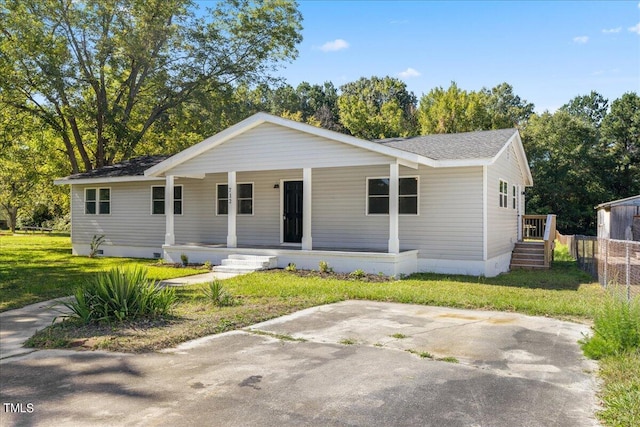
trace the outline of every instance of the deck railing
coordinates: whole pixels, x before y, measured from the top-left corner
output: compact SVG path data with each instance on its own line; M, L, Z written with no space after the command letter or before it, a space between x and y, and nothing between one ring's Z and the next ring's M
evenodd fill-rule
M554 243L556 232L556 215L548 214L550 215L525 215L522 217L523 225L522 223L523 240L536 240L544 242L544 262L546 267L548 268L553 258Z

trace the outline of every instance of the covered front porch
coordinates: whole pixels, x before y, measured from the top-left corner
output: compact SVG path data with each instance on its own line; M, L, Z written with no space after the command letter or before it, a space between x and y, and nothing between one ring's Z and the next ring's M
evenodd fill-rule
M400 249L399 225L400 219L399 198L400 164L394 161L383 165L356 165L349 167L216 172L206 173L199 177L167 175L165 179L165 238L162 257L168 262L179 263L183 254L192 262L209 262L217 266L230 257L245 256L276 257L271 265L283 268L293 263L298 269L317 269L322 260L337 272L351 272L359 269L372 274L381 273L390 276L406 275L418 271L418 250ZM388 183L388 214L370 215L365 211L366 193L365 184L369 175L384 176ZM210 209L201 214L214 222L203 222L198 231L193 232L193 215L188 215L188 204L176 214L176 193L186 201L195 188L200 188L198 192L214 194ZM334 181L341 181L344 188L358 188L357 193L339 188ZM206 234L205 228L216 228L216 235ZM183 187L178 193L174 191L178 185ZM219 239L226 232L226 241Z

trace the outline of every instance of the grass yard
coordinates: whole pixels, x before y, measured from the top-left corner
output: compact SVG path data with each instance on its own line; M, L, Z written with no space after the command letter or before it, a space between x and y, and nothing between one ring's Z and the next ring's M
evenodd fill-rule
M90 258L82 256L72 256L69 236L59 235L18 234L16 235L0 234L0 311L16 308L41 301L69 295L92 274L115 266L139 264L147 266L157 261L145 259L115 258ZM202 270L149 266L149 277L159 280L201 273Z

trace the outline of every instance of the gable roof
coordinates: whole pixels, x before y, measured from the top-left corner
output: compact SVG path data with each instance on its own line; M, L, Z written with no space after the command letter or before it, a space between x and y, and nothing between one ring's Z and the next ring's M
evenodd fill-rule
M500 153L506 142L518 132L515 128L507 129L449 134L436 134L404 138L388 138L375 141L384 145L418 154L436 160L456 160L486 158L493 158Z
M270 123L395 158L399 164L414 168L421 164L432 167L453 167L486 166L492 165L506 149L513 144L521 168L527 185L532 185L532 178L518 129L508 129L450 134L441 134L404 138L392 138L370 141L264 113L258 113L172 156L145 156L102 168L56 180L56 184L75 184L159 179L173 168L215 147L264 123Z
M517 129L474 132L463 134L433 135L410 138L393 138L382 140L370 141L264 113L257 113L244 120L156 165L145 172L145 176L161 176L173 168L239 135L264 123L269 123L339 142L396 158L399 164L415 168L420 164L432 167L450 167L487 166L493 164L502 153L514 140L519 162L528 185L532 184L531 174ZM435 147L430 147L433 141Z

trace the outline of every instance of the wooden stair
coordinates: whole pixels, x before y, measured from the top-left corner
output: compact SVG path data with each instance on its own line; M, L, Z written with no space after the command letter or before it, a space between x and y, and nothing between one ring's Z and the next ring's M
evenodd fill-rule
M512 253L510 269L549 269L545 266L544 257L544 242L517 242Z

